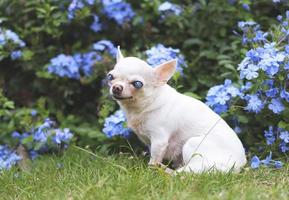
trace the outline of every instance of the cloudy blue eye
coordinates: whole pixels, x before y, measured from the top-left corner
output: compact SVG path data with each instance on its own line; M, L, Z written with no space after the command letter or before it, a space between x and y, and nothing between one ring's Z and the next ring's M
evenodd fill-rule
M107 80L111 81L111 80L115 79L114 78L112 74L108 74L107 76Z
M135 81L131 83L136 89L139 89L143 87L143 83L140 81Z

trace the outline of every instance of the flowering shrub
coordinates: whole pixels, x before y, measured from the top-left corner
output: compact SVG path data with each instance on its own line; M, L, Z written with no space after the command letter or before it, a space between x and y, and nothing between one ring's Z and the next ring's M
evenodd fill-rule
M106 74L115 63L116 46L120 45L124 55L142 57L153 67L170 59L178 59L177 69L179 73L174 77L173 82L178 90L202 99L210 87L225 80L224 84L210 89L206 99L208 104L232 123L249 150L264 158L271 150L273 157L277 156L277 152L288 152L287 126L288 122L285 117L288 112L288 91L286 87L288 62L287 31L287 17L277 17L282 25L271 28L271 32L265 32L256 22L262 19L262 27L268 27L273 23L272 19L283 11L287 4L283 1L246 1L242 0L198 1L181 2L176 1L88 0L56 1L52 0L43 1L30 1L4 0L0 3L1 16L0 21L0 135L0 146L8 144L11 151L19 144L25 146L31 157L42 152L48 152L67 147L72 131L78 145L94 147L98 146L108 149L112 142L121 142L121 137L109 141L113 135L123 135L127 137L130 131L126 129L124 115L118 111L116 103L108 98L109 94L104 81ZM251 22L241 22L238 27L243 30L242 42L232 33L237 27L237 21L251 19ZM56 122L61 127L69 127L70 129L60 129L55 126ZM245 59L241 62L242 55L247 48ZM240 78L235 66L239 65ZM267 141L271 142L270 146L263 146Z
M49 119L45 119L44 123L37 127L32 129L28 132L20 133L15 131L10 135L17 143L23 145L27 151L31 159L35 159L38 155L49 152L56 151L67 148L68 145L73 136L73 135L68 128L62 129L54 128L55 122ZM4 146L0 145L0 171L4 169L8 169L17 164L18 161L22 159L21 155L17 155L15 151L11 150L8 146ZM35 111L30 114L34 115Z
M21 160L21 157L19 156L13 151L6 146L0 145L0 172L5 169L9 169L13 166L20 160Z
M20 39L18 35L14 32L8 29L3 29L5 28L0 27L0 46L1 44L0 53L0 61L4 59L6 57L10 55L11 59L14 60L15 60L21 57L22 55L21 48L25 47L25 42Z
M278 16L279 26L274 26L270 32L262 32L259 25L254 22L239 22L238 26L243 32L243 45L247 44L251 49L247 51L245 57L239 65L240 77L244 84L240 89L234 88L235 93L233 96L228 90L228 84L216 86L210 89L207 95L207 104L211 106L217 113L230 112L233 114L241 115L242 112L249 113L254 113L255 123L259 123L258 127L269 127L269 128L259 132L264 132L264 136L266 143L269 147L276 154L275 148L278 147L282 153L286 153L289 149L288 145L289 141L289 126L288 117L289 105L287 87L289 77L288 72L289 51L288 50L288 29L289 13L287 10L285 18ZM252 160L252 167L257 168L262 163L268 166L271 162L272 153L265 160L261 161L255 156ZM280 167L279 162L276 167ZM236 110L236 107L241 108Z

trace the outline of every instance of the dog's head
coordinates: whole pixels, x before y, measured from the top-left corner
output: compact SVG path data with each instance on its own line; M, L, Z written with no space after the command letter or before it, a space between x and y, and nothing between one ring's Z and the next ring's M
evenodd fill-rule
M171 60L164 63L154 68L149 65L144 61L138 58L134 57L123 57L121 53L120 48L118 46L117 57L117 62L113 70L108 73L107 76L108 84L110 88L110 93L114 99L118 101L125 102L137 101L144 98L151 97L157 89L166 84L168 80L172 77L175 71L176 67L176 60Z

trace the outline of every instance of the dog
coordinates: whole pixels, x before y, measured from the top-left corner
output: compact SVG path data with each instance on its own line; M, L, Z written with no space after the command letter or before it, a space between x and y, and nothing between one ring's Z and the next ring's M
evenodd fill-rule
M202 102L193 98L179 93L167 84L169 80L175 73L177 63L176 59L165 62L154 68L141 59L134 57L123 57L119 47L117 48L117 61L114 69L109 72L107 76L110 94L117 102L125 114L127 119L127 124L134 132L143 143L150 146L150 156L149 165L156 166L161 165L164 159L171 161L177 166L176 172L188 172L199 173L211 171L232 172L239 172L246 163L245 151L241 142L236 134L223 119Z

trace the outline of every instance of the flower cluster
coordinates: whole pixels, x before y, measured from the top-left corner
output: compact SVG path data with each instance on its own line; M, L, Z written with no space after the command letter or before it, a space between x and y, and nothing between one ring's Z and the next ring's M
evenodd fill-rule
M167 16L176 15L177 15L177 16L181 14L182 10L182 8L181 7L177 5L166 1L167 2L162 3L158 8L158 10L161 14L161 18L163 19L167 17Z
M112 42L111 42L107 40L102 40L92 45L94 46L93 47L93 51L86 53L78 53L72 56L70 55L61 54L50 60L50 64L48 66L48 71L49 73L57 75L61 77L67 77L73 79L80 79L81 76L88 76L92 74L93 72L93 67L95 63L101 61L102 57L100 53L106 52L112 56L115 56L116 52L116 49Z
M61 77L66 77L75 79L79 79L80 77L80 69L77 63L72 56L63 54L61 54L56 57L51 59L48 68L48 72L54 74L55 74Z
M2 46L2 47L0 51L0 59L1 61L3 57L7 57L2 52L1 53L2 49L7 48L8 52L12 52L10 54L11 59L14 60L18 59L18 58L22 57L22 52L20 49L24 47L26 45L24 41L22 41L16 33L8 29L6 29L0 28L0 46Z
M232 84L232 81L227 79L228 80L225 80L224 84L215 86L211 88L210 89L207 94L206 100L206 104L213 108L213 109L216 113L220 114L227 111L230 105L230 101L231 101L233 97L242 96L242 92L237 87Z
M80 10L86 6L90 6L94 4L95 2L95 0L72 0L68 8L68 19L70 19L70 20L74 18L75 17L75 13L79 10Z
M132 9L131 5L128 3L121 0L102 0L103 10L104 14L109 18L115 20L118 25L122 25L127 22L131 20L135 15L135 13Z
M156 66L172 59L177 59L177 71L181 73L182 76L183 74L183 68L187 66L183 55L181 54L179 49L174 49L171 47L165 47L165 46L161 44L157 44L157 45L153 47L145 52L147 56L147 62L153 67L155 67Z
M18 139L19 143L25 146L28 150L32 158L36 156L37 156L38 153L43 153L54 148L55 147L62 147L66 148L73 136L72 132L67 128L63 129L55 128L55 122L48 118L41 124L41 125L36 128L33 129L29 132L20 134L20 133L16 131L12 133L12 137L16 139Z
M112 137L118 135L126 137L130 136L131 130L127 128L126 129L124 125L126 121L126 119L124 113L120 110L119 110L114 113L114 114L110 116L105 119L104 127L102 131L104 132L107 137Z
M276 141L278 138L280 142L279 147L281 152L286 153L288 150L289 152L289 132L279 127L275 128L273 126L269 126L269 129L264 131L264 135L267 143L267 145L273 145Z
M280 151L284 153L289 151L289 136L288 127L284 121L288 110L289 94L287 87L289 76L289 46L288 42L289 30L289 11L287 11L285 18L278 16L279 26L269 32L264 32L260 30L260 26L254 22L239 22L238 26L243 32L243 44L254 47L247 51L243 60L238 66L240 73L240 79L245 84L238 89L239 93L234 95L239 98L239 100L245 104L243 111L248 112L252 112L261 116L274 116L278 117L279 121L268 121L266 125L269 127L264 133L267 145L273 147L273 143L279 145ZM207 104L213 108L218 113L227 111L230 107L230 100L235 97L227 94L224 85L211 87L207 95ZM260 165L282 167L279 161L273 161L270 154L266 159L260 160L256 155L252 159L252 168L256 168ZM281 121L282 127L279 127ZM279 125L274 128L277 124Z
M259 25L255 22L251 21L243 22L245 21L241 21L238 23L238 27L242 30L243 34L242 39L243 44L258 42L262 42L266 41L266 38L268 35L269 34L260 30L260 25Z
M9 169L16 164L20 159L21 161L21 157L19 156L7 146L5 145L0 145L0 172L5 169Z
M93 44L93 49L98 52L106 52L112 56L114 57L116 54L116 48L112 42L108 40L101 40Z
M268 156L265 158L266 159L260 160L258 156L253 156L251 160L251 168L255 169L260 167L262 165L266 167L271 167L280 168L284 165L283 164L281 161L273 160L272 159L272 152L270 152Z

